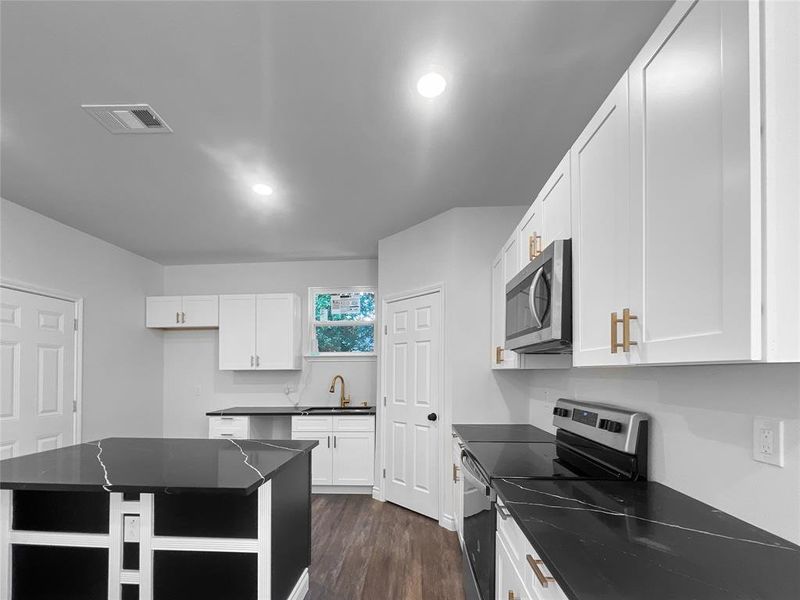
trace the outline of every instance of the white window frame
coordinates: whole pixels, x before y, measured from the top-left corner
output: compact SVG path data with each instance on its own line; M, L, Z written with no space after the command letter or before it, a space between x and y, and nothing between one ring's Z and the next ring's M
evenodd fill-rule
M333 287L321 286L321 287L308 287L308 346L306 358L310 360L336 360L341 359L356 360L360 359L375 360L377 356L378 332L378 300L376 287L370 286L343 286ZM339 293L374 293L376 313L374 321L339 321L317 322L315 312L315 296L319 294L336 294ZM372 325L374 333L374 347L373 352L317 352L316 328L318 325L325 326L343 326Z

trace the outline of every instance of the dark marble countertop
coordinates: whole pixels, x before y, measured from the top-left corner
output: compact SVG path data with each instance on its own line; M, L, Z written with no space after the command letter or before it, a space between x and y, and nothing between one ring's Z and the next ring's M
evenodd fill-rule
M299 455L310 452L319 443L315 441L289 440L179 439L149 438L108 438L100 440L0 461L0 489L63 491L78 491L196 493L235 493L248 495Z
M348 408L342 408L337 406L327 407L297 407L293 406L279 407L233 407L206 412L206 416L297 416L322 415L326 416L333 415L372 415L376 414L376 408L373 406L355 406Z
M784 600L800 598L800 547L663 485L651 482L525 481L500 479L492 484L518 524L571 600L730 600L743 599Z
M532 425L520 424L457 424L452 426L453 431L463 442L556 442L556 436Z

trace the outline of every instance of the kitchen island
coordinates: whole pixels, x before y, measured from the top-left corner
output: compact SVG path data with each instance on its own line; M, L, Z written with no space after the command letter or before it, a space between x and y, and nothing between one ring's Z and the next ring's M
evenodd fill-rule
M136 438L111 438L0 461L1 534L0 554L0 598L20 600L71 598L127 600L208 599L299 600L307 593L310 558L311 506L310 455L317 442L297 440L215 440Z

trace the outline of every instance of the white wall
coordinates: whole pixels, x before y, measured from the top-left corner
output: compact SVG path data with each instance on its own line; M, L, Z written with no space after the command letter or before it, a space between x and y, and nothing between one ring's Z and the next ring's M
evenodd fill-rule
M524 207L456 208L380 241L379 246L379 290L381 298L437 284L444 284L444 349L445 353L444 378L444 403L452 406L451 414L444 413L440 422L447 432L453 422L524 422L528 419L527 380L523 377L498 377L489 369L491 343L490 339L491 263L496 253L524 212ZM444 507L452 506L452 486L448 485L449 445L442 444L442 484L445 491ZM379 453L382 442L380 430L378 435ZM380 469L380 461L376 461L376 469Z
M558 397L609 403L646 412L651 416L650 445L650 478L680 491L794 542L800 542L800 364L766 365L739 365L586 369L573 369L566 371L539 371L528 375L531 424L552 431L552 407ZM752 461L752 428L755 415L785 420L785 466L781 468Z
M85 441L111 436L160 436L162 432L162 345L160 333L144 328L144 296L162 293L162 266L3 199L0 203L0 278L70 293L84 298L83 390L82 436Z
M332 405L338 402L339 386L333 395L328 390L333 375L340 372L345 379L354 404L366 401L373 406L376 398L376 361L355 361L344 359L336 362L304 361L302 371L250 372L218 371L218 332L214 331L168 331L164 333L164 366L163 407L164 435L168 437L207 437L207 411L234 406L286 406L296 403L303 405ZM377 285L377 260L332 260L177 266L164 267L164 293L170 295L293 292L299 294L303 302L303 347L305 353L307 340L307 307L308 287L360 285L373 286ZM297 391L287 396L284 391L287 385Z

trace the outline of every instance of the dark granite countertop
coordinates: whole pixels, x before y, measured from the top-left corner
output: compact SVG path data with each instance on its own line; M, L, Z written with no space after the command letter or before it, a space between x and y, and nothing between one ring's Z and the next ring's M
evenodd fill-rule
M337 406L327 407L297 407L293 406L281 407L233 407L206 412L206 416L278 416L341 415L372 415L376 414L376 408L373 406L356 406L348 408L341 408Z
M492 483L514 518L571 600L733 600L737 599L784 600L800 598L800 547L661 484L648 482L543 481L497 480Z
M0 461L0 489L46 490L51 491L78 491L196 493L227 493L250 494L296 457L318 445L317 441L287 440L179 439L147 438L107 438L100 440Z
M452 430L463 442L555 442L556 436L532 425L520 424L457 424L452 426Z

